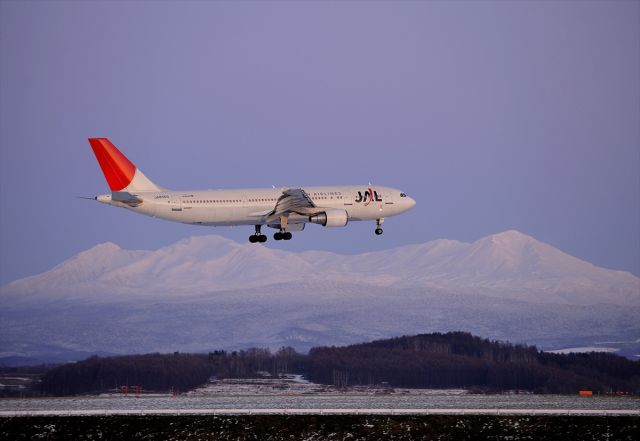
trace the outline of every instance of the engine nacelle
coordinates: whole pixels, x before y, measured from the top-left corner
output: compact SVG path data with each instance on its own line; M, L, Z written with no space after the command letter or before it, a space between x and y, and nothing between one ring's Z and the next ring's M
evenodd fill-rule
M309 217L309 222L319 224L326 227L343 227L347 225L348 221L348 215L346 210L338 209L326 209L325 211Z

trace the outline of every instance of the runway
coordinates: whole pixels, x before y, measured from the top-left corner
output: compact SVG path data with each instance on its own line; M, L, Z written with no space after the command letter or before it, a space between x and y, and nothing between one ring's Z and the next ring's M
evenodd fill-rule
M103 409L79 410L40 410L0 411L0 417L67 416L131 416L138 415L142 416L181 415L219 415L223 416L234 415L456 415L529 416L577 416L581 415L590 416L640 416L640 409L500 409L456 409L452 408L438 409L395 409L367 408L358 409L354 408L338 409L319 408L315 409L306 408L294 409L263 408L249 409L241 409Z

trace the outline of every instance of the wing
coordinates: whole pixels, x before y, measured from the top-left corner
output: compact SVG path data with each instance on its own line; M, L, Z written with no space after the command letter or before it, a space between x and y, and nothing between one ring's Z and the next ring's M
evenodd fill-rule
M308 216L315 214L318 209L306 192L300 188L295 189L288 189L284 191L277 201L276 205L272 211L268 213L266 218L267 222L279 221L282 216L287 216L293 213Z

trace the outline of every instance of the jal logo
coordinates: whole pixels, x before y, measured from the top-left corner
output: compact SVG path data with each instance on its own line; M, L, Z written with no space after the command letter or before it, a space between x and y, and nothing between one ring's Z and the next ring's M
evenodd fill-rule
M373 201L381 202L382 198L377 194L377 191L373 191L370 187L369 189L363 192L359 191L355 200L355 202L360 203L364 203L366 207L368 205Z

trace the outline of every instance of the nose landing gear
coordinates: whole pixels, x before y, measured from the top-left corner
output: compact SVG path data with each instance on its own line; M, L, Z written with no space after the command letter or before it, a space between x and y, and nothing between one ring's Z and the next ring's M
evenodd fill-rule
M263 243L267 241L267 236L262 234L261 233L261 225L255 225L255 232L253 235L249 236L249 242L252 243Z
M384 218L378 218L380 219L376 219L376 225L375 234L378 235L382 235L383 233L383 228L382 230L381 225L384 221Z

